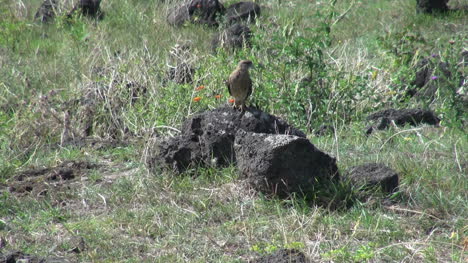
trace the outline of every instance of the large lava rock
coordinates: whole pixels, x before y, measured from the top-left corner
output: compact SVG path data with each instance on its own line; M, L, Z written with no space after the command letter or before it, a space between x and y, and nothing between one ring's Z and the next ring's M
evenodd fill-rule
M253 188L268 195L277 195L281 197L287 197L294 193L302 194L313 191L318 182L330 181L330 179L338 179L338 169L336 165L336 160L325 153L319 150L306 138L290 135L267 134L247 132L239 130L236 136L234 147L237 160L237 166L241 174L246 177Z
M219 33L214 36L211 42L212 50L215 51L219 47L230 49L241 48L245 45L246 46L250 46L251 30L246 26L238 24L235 24Z
M35 15L35 19L43 23L52 21L55 18L58 6L56 0L45 0L41 5L37 11Z
M240 129L251 132L275 134L289 134L305 138L305 134L284 122L276 117L257 109L251 108L247 110L244 115L228 106L197 114L184 122L181 135L173 137L158 140L155 147L147 160L147 164L150 169L159 167L172 169L178 172L182 172L193 165L200 164L204 165L225 166L230 164L236 160L234 149L234 142L237 131Z
M310 261L303 253L297 250L293 249L281 249L279 250L274 252L274 253L257 258L251 261L248 262L252 263L309 263Z
M223 5L217 0L191 0L179 7L174 8L168 12L167 21L170 25L177 26L182 26L184 23L189 22L199 24L203 24L211 26L218 26L218 17L223 13L225 9Z
M226 10L226 18L228 23L234 23L247 20L251 22L255 21L256 17L260 15L260 7L258 4L251 2L239 2L229 6Z
M391 126L392 122L399 126L403 126L408 124L414 126L421 124L425 124L434 125L438 126L441 120L436 116L434 112L430 110L416 109L402 109L398 110L394 109L387 109L372 114L367 117L367 120L373 122L373 125L369 126L366 130L366 134L371 134L375 130L382 130L386 129Z
M371 187L378 186L385 192L389 193L393 192L398 188L399 182L399 178L397 172L390 168L382 164L374 163L369 163L350 168L346 173L345 177L349 179L353 185L357 187L366 189Z
M445 12L449 10L448 5L449 0L417 0L417 12L424 13L443 12Z

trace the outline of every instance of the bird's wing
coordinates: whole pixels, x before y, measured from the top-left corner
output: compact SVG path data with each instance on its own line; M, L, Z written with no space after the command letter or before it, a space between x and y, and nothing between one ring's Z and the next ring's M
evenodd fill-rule
M249 97L251 95L252 91L252 82L250 78L249 77L248 84L248 89L247 96L245 97Z
M228 80L226 80L224 81L228 89L230 95L232 96L230 81Z

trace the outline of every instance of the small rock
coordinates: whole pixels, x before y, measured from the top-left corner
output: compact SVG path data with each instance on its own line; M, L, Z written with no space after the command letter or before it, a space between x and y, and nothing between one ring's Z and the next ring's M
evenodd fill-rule
M225 10L223 5L217 0L192 0L179 7L174 8L168 12L167 21L170 25L177 26L182 26L184 23L189 22L196 24L202 24L210 26L218 26L218 18Z
M345 178L348 178L354 186L367 188L380 185L381 188L384 192L391 193L398 189L399 181L399 177L397 173L392 169L382 164L374 163L369 163L350 168L345 174Z
M170 67L167 73L167 77L168 79L173 81L178 84L183 84L192 83L193 79L193 74L194 76L195 71L193 67L187 63L181 63L171 68Z
M238 24L234 24L220 33L214 36L211 42L212 50L215 51L219 47L227 48L228 49L241 48L245 45L246 46L250 46L251 30L246 26Z
M266 255L258 258L248 262L252 263L310 263L311 261L301 252L297 250L293 249L280 249L269 255Z
M228 23L236 23L245 20L247 20L251 22L254 22L257 16L259 16L261 10L259 5L255 3L251 2L239 2L229 6L226 10L226 18Z
M335 130L333 126L331 125L322 125L313 133L317 136L322 136L330 134L334 134Z
M325 153L319 150L306 138L290 135L267 134L247 132L239 130L236 135L234 146L237 162L237 167L241 174L247 178L253 188L268 195L277 195L280 197L289 197L292 193L303 194L312 191L317 182L323 179L327 181L333 179L338 179L338 169L336 165L336 160Z
M101 11L100 6L101 0L79 0L77 4L75 6L68 14L69 17L73 15L76 11L79 11L82 15L94 18L101 19L104 17L104 13Z
M407 95L410 97L415 97L419 99L428 99L429 102L433 100L437 91L439 87L433 78L437 78L438 79L442 77L446 79L451 77L452 74L449 69L449 64L445 62L441 62L439 57L435 54L434 57L430 57L422 59L417 63L416 68L415 80L410 84L416 87L407 91ZM440 70L441 76L434 76L436 73L436 69Z
M408 124L414 126L421 124L425 124L434 125L438 126L441 120L436 116L434 112L430 110L414 109L403 109L399 110L393 109L387 109L372 114L367 117L367 121L372 121L374 124L370 126L365 130L367 135L371 134L375 130L382 130L386 129L390 126L392 122L399 126L403 126Z
M57 8L58 8L57 1L55 0L45 0L41 5L37 11L35 15L35 19L39 21L44 23L52 21L56 16Z
M24 253L20 251L14 251L16 252L12 252L5 255L0 254L0 262L11 263L19 262L36 263L46 263L46 260L41 258Z
M445 12L449 10L448 5L449 0L418 0L416 1L417 5L417 12L420 13L426 13L441 12Z
M169 69L167 72L167 78L170 80L180 84L192 83L193 77L195 70L191 64L194 59L192 54L191 47L187 42L183 44L177 44L171 48L168 58Z

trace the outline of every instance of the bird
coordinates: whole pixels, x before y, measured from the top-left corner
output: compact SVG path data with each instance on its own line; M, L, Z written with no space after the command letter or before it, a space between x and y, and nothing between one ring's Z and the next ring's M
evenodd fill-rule
M253 67L252 61L248 60L241 60L238 64L237 68L230 74L229 78L226 82L228 89L230 95L233 96L235 101L233 106L235 109L239 109L243 112L245 112L245 102L252 92L252 81L249 74L249 69Z

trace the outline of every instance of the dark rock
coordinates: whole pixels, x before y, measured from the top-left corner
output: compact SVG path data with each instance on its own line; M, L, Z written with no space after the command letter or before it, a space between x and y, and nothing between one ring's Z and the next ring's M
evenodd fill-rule
M373 122L373 125L367 128L366 134L371 134L375 129L380 130L386 129L390 126L392 122L399 126L403 126L408 124L412 126L416 126L420 124L439 125L440 119L436 116L434 112L430 110L414 109L403 109L399 110L393 109L387 109L372 114L367 117L367 120Z
M277 134L290 134L305 138L305 134L289 125L276 117L268 114L257 109L249 108L244 115L228 106L197 114L184 122L181 135L175 137L159 140L149 157L147 161L148 166L151 170L157 167L169 168L181 172L194 165L199 164L206 165L225 166L235 161L236 159L233 148L236 133L239 128L251 132Z
M12 253L2 254L0 250L0 262L5 263L66 263L71 262L71 261L65 258L59 257L53 257L43 258L36 256L27 254L20 251L10 252Z
M94 18L101 19L104 17L104 13L101 11L100 6L101 0L79 0L79 1L75 6L69 13L68 15L69 17L73 15L76 11L79 11L82 15Z
M333 134L335 131L334 127L331 125L322 125L313 133L317 136L323 136L329 134Z
M184 23L189 22L197 24L202 24L210 26L218 26L218 18L225 10L223 5L217 0L192 0L187 2L183 5L172 9L167 17L167 21L170 25L177 26L182 26Z
M234 23L239 22L243 20L248 20L251 22L255 21L256 17L260 15L261 10L259 5L255 3L251 2L239 2L229 6L226 10L226 18L228 23Z
M420 13L426 13L441 12L445 12L449 10L448 5L449 0L417 0L417 12Z
M21 262L34 263L46 263L46 260L38 257L27 254L24 253L19 251L14 251L16 252L12 252L5 255L0 255L0 262L11 263Z
M215 51L219 47L230 49L238 48L242 48L244 46L250 46L251 30L246 26L238 24L234 24L220 33L214 36L211 42L212 50Z
M45 0L41 5L37 11L35 15L35 19L41 22L49 22L53 20L56 17L58 5L56 0Z
M410 97L414 97L422 99L426 98L432 101L438 89L438 85L436 85L435 78L433 81L431 77L435 77L439 78L442 77L446 78L450 78L452 74L449 68L449 64L445 62L441 62L439 57L436 54L432 57L422 59L417 63L416 68L415 80L410 84L416 87L407 91L407 95ZM437 70L439 70L441 74L440 76L434 76Z
M293 249L280 249L269 255L266 255L258 258L248 262L252 263L310 263L311 261L301 252L297 250Z
M416 66L416 74L415 79L412 84L419 88L421 88L425 86L429 81L432 74L433 70L430 65L430 60L427 58L426 58L419 60Z
M330 181L332 179L338 179L338 170L335 159L319 150L306 138L290 135L267 134L247 132L239 130L236 135L234 146L237 162L237 166L241 174L245 176L254 189L268 195L275 195L288 198L293 192L302 195L313 191L318 182Z
M179 84L181 84L192 83L193 79L193 74L194 76L195 71L193 67L187 63L182 62L184 63L177 64L176 66L169 68L168 72L167 73L167 78Z
M399 181L399 176L395 171L388 167L382 164L372 163L352 167L345 173L345 178L348 178L354 186L363 188L367 188L376 186L380 186L383 191L386 192L391 193L398 189Z
M187 43L183 44L177 44L171 48L168 58L169 58L169 69L167 72L167 78L172 81L177 82L175 83L181 84L192 83L193 77L195 70L191 64L191 61L193 61L193 56L190 45Z

